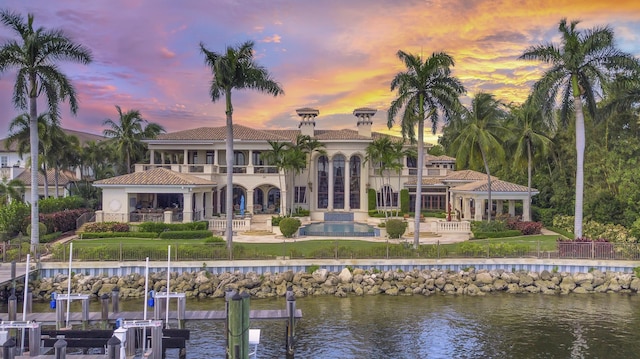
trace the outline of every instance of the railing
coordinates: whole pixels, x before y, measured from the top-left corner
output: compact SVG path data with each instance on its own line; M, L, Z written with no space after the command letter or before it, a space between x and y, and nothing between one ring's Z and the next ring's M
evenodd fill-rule
M541 242L522 241L514 240L507 243L482 240L475 240L457 244L442 244L438 243L419 246L418 250L413 250L412 241L397 243L386 242L364 247L353 247L346 245L339 239L317 247L311 252L300 251L305 242L292 242L284 241L279 245L280 249L270 253L252 248L245 244L234 247L233 260L274 260L279 258L298 259L409 259L498 258L574 259L640 261L640 244L588 243L576 245L572 243L567 244L559 243L556 250L543 250ZM151 241L147 244L114 243L95 245L85 245L80 241L74 245L73 259L79 261L143 261L147 256L152 260L166 260L167 250L166 243L160 244ZM230 257L227 251L225 242L217 243L172 243L171 255L174 260L228 260ZM69 243L54 245L40 245L37 250L42 261L59 262L67 261L69 257ZM0 248L3 252L2 258L4 262L24 261L29 250L29 242L15 245L4 244Z
M95 212L86 212L76 219L76 228L80 228L83 225L88 222L95 222L96 217Z
M254 169L254 173L267 173L276 174L279 172L277 167L273 166L255 166Z
M164 222L164 212L158 213L142 213L132 212L129 216L129 222L155 222L159 223Z
M471 231L470 226L470 222L466 221L437 221L436 233L470 233Z
M246 219L232 219L232 231L249 231L251 226L251 219L244 218ZM224 219L209 219L209 229L215 232L220 232L226 230L226 226L227 220L223 218Z
M218 167L212 164L135 164L135 172L140 172L145 171L156 168L163 168L171 170L175 172L183 173L204 174L213 174L218 172Z

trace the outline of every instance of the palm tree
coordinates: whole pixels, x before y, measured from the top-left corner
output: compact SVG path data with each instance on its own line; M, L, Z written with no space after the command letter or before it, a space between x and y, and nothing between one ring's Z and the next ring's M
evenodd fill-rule
M394 145L389 136L382 136L375 139L365 148L365 158L363 165L370 161L374 172L375 177L376 171L381 180L381 186L373 185L376 189L376 207L380 207L380 205L384 208L385 218L387 218L388 211L387 210L389 205L386 200L392 195L388 191L390 186L385 184L385 173L389 178L390 174L390 170L396 168L394 164L396 162L394 154ZM379 187L381 190L382 203L380 203L377 193Z
M37 121L38 135L39 139L38 144L38 161L34 167L29 159L28 163L31 163L32 172L39 172L43 174L44 188L44 194L45 198L49 198L49 189L47 172L49 168L49 164L56 159L55 149L62 145L58 143L61 137L65 135L60 126L58 121L48 113L44 113L38 116ZM25 113L18 116L11 121L9 129L10 134L6 142L7 147L16 142L19 156L21 156L31 148L30 140L31 130L31 123L29 114ZM30 187L37 192L38 182Z
M111 138L111 141L115 144L117 153L121 154L126 165L126 174L131 173L132 166L132 162L141 158L146 151L146 147L142 140L147 139L154 138L159 134L166 131L160 124L150 123L143 119L138 110L130 110L123 113L121 108L116 105L118 116L118 122L108 119L102 123L109 128L103 130L103 134L107 137Z
M553 128L552 123L549 123L548 118L544 116L542 112L530 96L525 103L519 107L512 108L511 115L508 120L508 126L512 136L507 142L513 146L514 162L514 166L521 166L526 162L528 179L527 183L528 191L528 203L531 204L532 198L531 194L533 159L534 155L546 156L552 143L549 135ZM528 218L531 219L531 207L529 206Z
M566 19L561 19L558 29L562 37L561 45L549 44L529 47L520 58L526 60L539 60L551 66L534 86L534 93L543 100L543 108L550 114L555 104L561 100L560 120L565 126L572 109L575 113L576 143L576 177L574 233L576 237L582 237L585 133L583 109L583 100L594 119L596 115L596 101L595 96L602 87L602 82L610 78L617 73L630 71L639 68L637 59L617 49L614 44L614 32L608 27L596 27L583 32L576 30L579 20L568 23Z
M20 180L14 179L9 180L4 177L0 182L0 205L5 205L13 200L22 201L22 195L25 189L24 183Z
M65 60L85 64L91 63L92 59L90 50L79 44L75 43L60 30L48 30L42 27L33 29L34 15L29 13L26 20L18 14L3 9L0 13L0 21L13 32L20 40L8 40L0 48L0 73L10 69L17 69L17 78L14 86L13 101L15 107L22 110L29 110L30 120L30 154L32 166L38 163L38 156L37 99L40 94L44 94L47 99L48 111L53 118L57 119L59 114L58 103L68 99L71 111L74 115L78 108L75 90L67 76L61 72L56 62L60 60ZM33 251L39 240L38 219L39 221L38 190L31 190L31 242ZM37 183L37 171L31 170L31 184Z
M488 190L488 221L491 221L492 202L491 183L491 175L489 167L489 153L491 153L493 158L499 160L504 158L504 149L500 141L507 134L507 129L503 126L503 122L506 116L503 105L490 94L484 93L479 93L474 96L472 101L470 110L464 109L461 115L462 128L458 136L454 139L452 144L453 148L457 148L456 156L457 164L459 168L465 165L482 163L487 174Z
M307 186L311 181L310 177L311 175L311 166L310 166L314 153L318 153L320 155L326 155L325 145L316 139L309 136L299 135L297 139L297 142L302 150L306 154L306 158L305 169L308 164L307 179ZM307 191L305 191L303 200L303 204L307 202Z
M210 96L214 103L224 96L226 103L226 123L227 129L226 158L228 166L233 165L233 109L231 97L232 90L252 89L275 96L285 94L280 85L272 79L268 71L254 61L253 42L248 41L236 47L228 46L224 54L220 54L207 50L202 42L198 45L205 58L205 64L210 67L213 77L210 88ZM228 214L232 213L233 187L233 171L227 170L226 210ZM230 256L232 255L232 217L227 215L226 238Z
M281 174L284 169L284 161L285 153L287 149L287 143L277 141L267 140L268 144L270 145L271 149L262 153L261 158L265 161L267 165L276 167L278 171L279 189L282 191L283 188ZM284 205L282 202L282 196L280 196L280 202L279 207L281 210L284 209Z
M447 121L458 107L459 108L459 96L465 92L464 88L459 80L451 75L451 69L454 65L453 58L445 53L434 53L428 58L423 60L421 56L406 53L400 50L397 55L406 67L406 71L398 73L391 82L391 91L398 90L398 97L392 101L388 114L388 127L391 128L395 121L396 115L403 111L400 121L402 136L415 142L415 126L418 126L418 160L415 213L414 249L419 246L419 233L422 185L422 178L424 163L424 123L427 118L431 119L432 131L435 135L439 118L443 117Z
M306 160L307 156L303 148L304 136L298 136L295 144L287 144L287 148L284 155L282 164L285 172L285 189L287 185L286 175L289 174L291 179L289 188L295 187L295 177L301 173L306 168L307 164ZM286 214L288 209L289 216L293 214L293 195L289 195L287 199L291 205L285 204L287 206L282 212ZM289 190L288 193L293 194Z

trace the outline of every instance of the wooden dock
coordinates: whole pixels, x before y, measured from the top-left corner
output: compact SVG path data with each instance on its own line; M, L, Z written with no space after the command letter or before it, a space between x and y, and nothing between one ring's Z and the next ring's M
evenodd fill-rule
M5 286L11 284L12 280L11 273L11 263L0 263L0 286ZM26 270L25 263L16 263L16 281L24 283L24 277ZM33 264L31 266L30 275L38 271Z
M186 311L183 319L187 321L196 320L225 320L226 316L225 311ZM288 317L286 310L250 310L250 320L286 320ZM43 313L29 313L25 316L27 321L35 321L44 325L56 325L56 312L45 312ZM109 313L109 322L115 323L116 319L122 318L126 320L143 320L143 312L119 312L117 313ZM69 312L69 318L70 324L82 324L82 312ZM102 322L102 313L98 312L90 312L88 318L89 324ZM169 320L178 320L178 311L169 311ZM296 320L302 318L302 311L296 308L295 315ZM8 320L8 313L1 313L0 319L4 321ZM20 311L17 316L22 318L22 314ZM154 319L149 314L147 319ZM165 316L156 319L164 320Z

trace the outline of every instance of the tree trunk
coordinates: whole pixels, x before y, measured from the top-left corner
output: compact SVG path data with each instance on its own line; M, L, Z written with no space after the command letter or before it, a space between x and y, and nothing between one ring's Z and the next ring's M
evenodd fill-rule
M491 179L490 171L486 157L485 152L481 147L480 149L487 174L488 184L488 209L487 214L488 222L492 222L491 221L492 201Z
M233 253L232 233L233 215L233 168L234 160L233 145L233 126L232 117L233 109L231 103L231 93L228 89L226 92L226 124L227 130L226 153L227 170L226 183L226 234L227 246L230 259L232 259Z
M39 198L38 193L38 148L39 140L38 133L37 110L37 95L35 87L36 83L35 76L32 74L31 83L31 94L29 99L30 109L30 146L31 168L31 233L30 240L32 253L36 253L36 248L39 243L39 211L38 202Z
M574 228L574 234L577 239L583 236L583 200L584 178L584 161L585 139L585 131L583 111L582 101L579 95L574 95L574 105L576 116L576 152L577 156L576 177L575 205Z
M423 94L420 94L418 128L418 144L417 174L414 215L414 249L419 248L420 223L421 203L422 181L424 162L424 123L425 119Z
M531 222L533 220L532 215L531 205L532 199L531 189L532 185L532 163L531 142L527 140L528 167L528 196L529 210L528 217Z
M57 166L54 169L54 188L55 186L54 198L58 199L59 197L59 170Z

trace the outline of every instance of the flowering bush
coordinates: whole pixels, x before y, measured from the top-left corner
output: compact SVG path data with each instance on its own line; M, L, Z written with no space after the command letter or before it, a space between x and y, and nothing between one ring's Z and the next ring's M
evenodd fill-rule
M100 223L96 222L94 223L90 223L86 224L83 228L83 232L91 233L112 232L127 232L130 230L129 225L125 223L115 222L102 222Z
M614 224L603 224L596 221L585 221L583 224L583 235L587 238L604 238L611 242L615 242L634 243L638 242L638 238L633 235L628 229L623 226ZM560 229L573 233L574 231L574 216L555 216L553 222L553 226Z
M71 231L76 229L76 222L77 218L84 213L92 211L89 209L84 208L80 209L68 210L52 213L39 215L39 220L47 226L47 233L60 232L66 232Z

